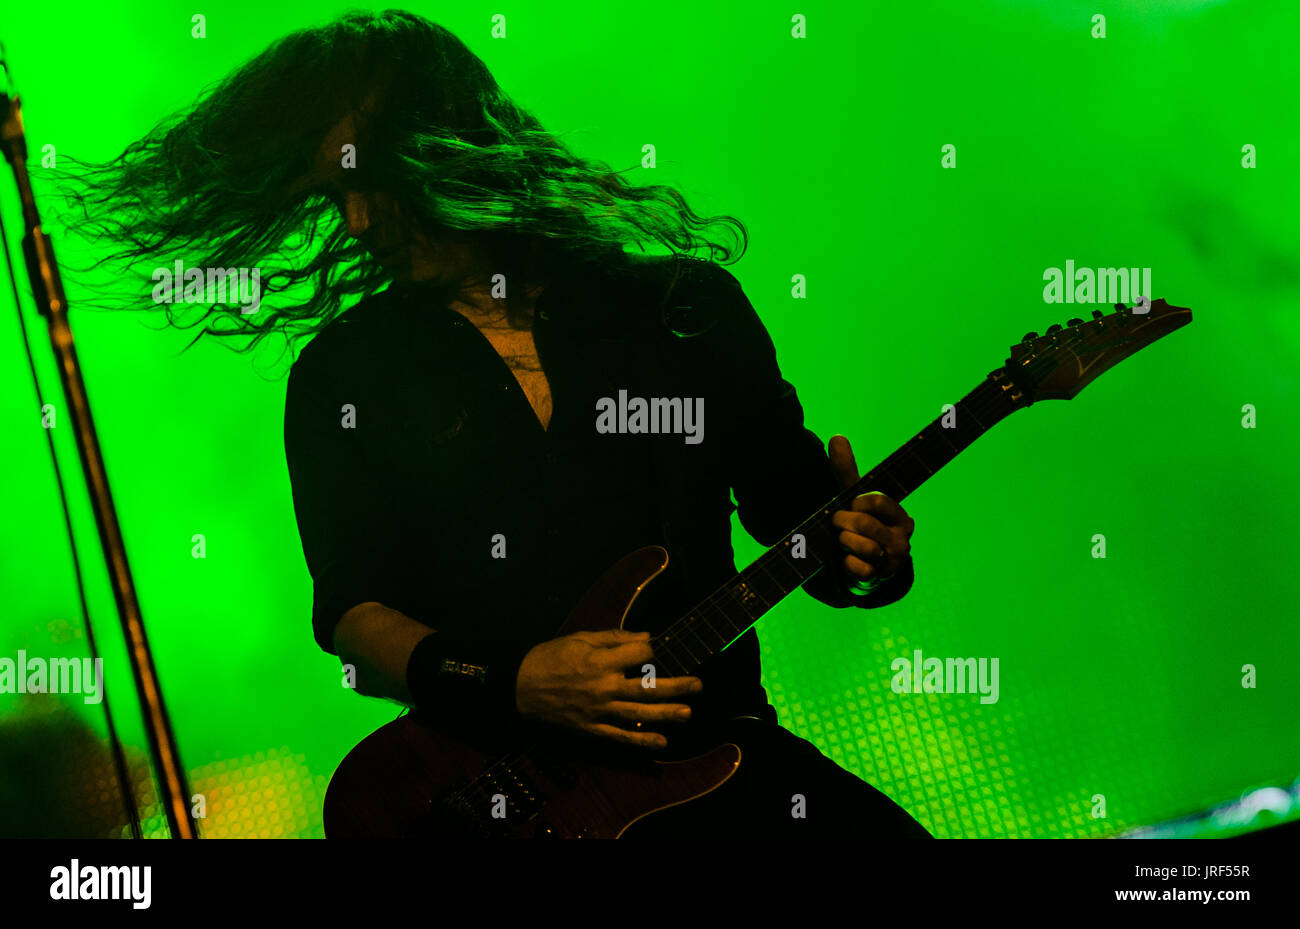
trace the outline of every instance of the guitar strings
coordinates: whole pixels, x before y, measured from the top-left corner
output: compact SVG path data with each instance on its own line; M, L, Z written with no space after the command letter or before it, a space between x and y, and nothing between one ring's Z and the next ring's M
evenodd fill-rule
M751 616L742 602L748 622L738 628L721 604L735 601L735 581L728 581L714 591L692 610L655 637L665 648L671 648L670 642L679 643L689 657L689 663L674 655L675 663L684 669L702 662L683 638L688 629L708 652L712 647L695 628L697 619L725 645L746 631L773 606L794 589L787 590L770 603L755 589L742 581L746 591L764 605L758 616ZM825 543L832 527L824 515L828 510L850 508L852 499L883 476L898 489L894 499L900 502L925 480L913 482L911 488L889 469L887 462L909 452L931 476L937 472L914 450L914 439L908 441L875 470L862 477L857 483L839 493L820 509L821 516L811 517L782 538L786 541L801 530L806 534L817 533ZM981 432L959 447L950 440L943 429L937 431L952 449L952 455L939 465L941 469L996 423L985 425L975 409L979 407L986 418L990 412L999 413L997 421L1014 411L1016 407L1014 401L1007 405L1007 389L978 398L974 395L996 382L986 381L959 402L963 415L972 416ZM818 558L816 568L806 576L787 559L782 541L771 547L740 574L757 580L760 575L774 584L779 592L785 586L771 570L773 563L783 565L794 573L801 585L827 566ZM720 631L709 617L709 609L717 613L729 628ZM920 435L924 435L935 423L931 423Z
M705 611L712 609L729 625L734 626L721 602L734 600L734 581L727 581L692 610L672 624L651 641L662 640L665 648L672 648L669 642L681 643L691 661L687 662L673 656L682 669L700 665L701 659L685 644L684 635L688 629L708 652L710 646L694 627L696 618L725 645L749 629L764 613L792 591L787 591L770 604L747 584L744 588L764 604L764 609L741 628L735 629L730 639L715 627ZM916 450L914 437L884 460L878 471L871 471L852 486L843 490L822 507L821 511L849 508L853 498L866 491L881 474L901 491L895 498L898 503L936 472ZM941 437L953 448L953 454L938 467L944 467L994 425L1021 406L1010 393L1015 384L1010 381L999 383L996 375L1007 373L1008 365L996 370L957 404L964 415L972 416L981 431L960 447L955 446L944 429L933 430L933 435ZM768 564L775 561L800 572L783 557L782 542L778 542L742 571L741 575L762 576L775 583L779 591L782 585L769 569ZM910 488L890 471L888 462L908 453L929 473ZM1023 366L1037 380L1057 361L1052 357L1063 345L1057 342L1050 350L1036 356ZM823 517L812 517L791 532L798 532L811 523L808 530L824 535L831 526ZM1078 332L1090 339L1108 328L1105 317L1100 326L1094 326L1096 319L1082 323ZM1126 316L1126 305L1117 302L1116 307L1121 333L1133 316ZM801 582L805 582L826 566L823 562ZM982 419L990 414L1000 414L986 426ZM933 421L916 438L924 437L935 426ZM1069 347L1078 349L1078 340ZM1123 338L1115 346L1129 341ZM986 395L976 397L983 390Z

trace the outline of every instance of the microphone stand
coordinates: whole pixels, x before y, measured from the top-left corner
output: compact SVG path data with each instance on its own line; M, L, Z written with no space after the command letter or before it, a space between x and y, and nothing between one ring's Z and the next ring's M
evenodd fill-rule
M19 99L0 92L0 147L13 169L21 204L25 229L23 251L30 282L39 312L46 318L71 421L129 655L165 814L172 838L196 838L195 827L190 815L188 786L155 671L94 425L67 314L67 302L49 237L43 232L26 167L27 152Z

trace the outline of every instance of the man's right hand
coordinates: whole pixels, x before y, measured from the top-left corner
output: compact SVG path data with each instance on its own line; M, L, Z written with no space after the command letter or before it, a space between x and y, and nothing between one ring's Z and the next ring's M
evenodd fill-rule
M577 633L540 643L527 653L520 667L516 685L516 704L520 714L626 744L652 748L666 748L667 740L661 733L636 730L636 723L684 722L690 718L690 708L684 703L663 702L702 691L702 683L697 677L656 678L654 687L645 687L639 672L644 663L652 663L653 655L649 633L609 630ZM639 676L628 678L625 672L633 668Z

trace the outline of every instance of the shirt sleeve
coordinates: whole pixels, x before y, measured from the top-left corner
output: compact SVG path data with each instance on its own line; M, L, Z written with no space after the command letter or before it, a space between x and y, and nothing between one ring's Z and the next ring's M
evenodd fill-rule
M343 613L363 602L377 602L401 610L399 576L402 537L395 504L367 466L362 428L344 428L344 403L359 404L356 390L349 390L336 371L330 371L311 344L292 367L287 386L284 429L285 452L295 512L306 563L313 580L312 627L320 648L334 655L333 631ZM357 411L356 423L365 424L365 408Z
M822 441L804 425L804 414L794 386L781 376L772 340L736 278L720 266L710 263L704 276L706 293L700 302L715 308L710 314L714 323L705 335L724 384L731 384L727 457L741 525L760 543L769 547L841 490ZM806 592L829 606L873 608L896 602L908 592L915 580L911 557L900 571L866 594L853 591L842 567L842 555L803 585Z

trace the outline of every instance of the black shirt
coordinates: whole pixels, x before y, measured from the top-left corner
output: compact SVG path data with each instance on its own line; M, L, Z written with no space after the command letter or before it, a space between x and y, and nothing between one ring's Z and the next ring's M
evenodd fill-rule
M730 540L732 511L756 540L770 546L839 491L822 442L806 428L794 388L781 377L770 338L733 275L716 264L690 259L626 257L617 262L577 268L551 281L535 303L534 340L552 392L553 418L544 430L512 373L484 336L460 314L429 299L420 286L394 286L345 312L303 350L290 373L286 404L286 452L303 549L314 583L313 627L318 644L333 653L333 630L343 612L373 600L437 629L475 637L494 649L526 646L552 638L581 594L618 558L644 545L661 544L671 553L668 569L646 587L624 627L657 632L737 572ZM698 717L752 715L776 722L760 680L758 638L752 629L699 672L706 690L692 702ZM703 399L703 440L692 445L683 434L600 434L596 428L598 400L630 397ZM898 600L913 584L910 561L904 571L868 596L850 594L840 566L820 572L803 589L831 606L877 607ZM834 351L836 337L826 333L826 351Z

